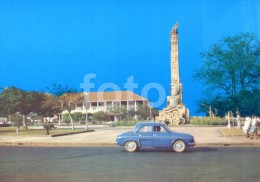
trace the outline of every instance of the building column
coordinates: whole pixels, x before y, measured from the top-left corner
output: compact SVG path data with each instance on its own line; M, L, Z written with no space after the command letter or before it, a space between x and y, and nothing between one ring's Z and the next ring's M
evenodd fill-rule
M127 101L127 112L129 109L129 101Z
M86 109L85 105L86 103L84 101L82 107L83 111L86 110L85 107Z
M97 102L97 111L99 111L99 102Z

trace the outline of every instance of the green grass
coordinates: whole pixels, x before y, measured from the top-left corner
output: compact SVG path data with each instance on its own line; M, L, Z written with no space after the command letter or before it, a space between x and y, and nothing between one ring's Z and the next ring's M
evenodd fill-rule
M46 136L46 130L42 129L31 129L25 130L24 128L20 128L19 131L19 132L17 135L15 127L1 127L0 130L0 136L30 136L37 137ZM57 134L63 134L68 133L82 131L86 131L83 129L73 129L75 130L67 129L54 129L49 131L50 135Z
M233 136L245 136L245 134L242 129L234 128L220 128L222 129L218 129L220 133L224 134L223 135L228 137Z

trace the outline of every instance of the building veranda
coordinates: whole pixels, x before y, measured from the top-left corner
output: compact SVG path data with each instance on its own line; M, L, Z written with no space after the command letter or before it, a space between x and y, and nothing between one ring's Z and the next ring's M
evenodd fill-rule
M150 107L150 101L147 99L141 96L130 91L109 91L107 92L84 92L84 100L79 104L77 106L71 113L82 113L86 114L87 113L91 115L97 112L103 111L104 112L108 115L107 120L108 121L116 121L119 119L117 115L112 112L113 110L118 108L126 110L126 112L132 111L136 112L140 106L145 106ZM66 114L66 110L65 112L64 110L62 114ZM136 115L135 118L136 120Z

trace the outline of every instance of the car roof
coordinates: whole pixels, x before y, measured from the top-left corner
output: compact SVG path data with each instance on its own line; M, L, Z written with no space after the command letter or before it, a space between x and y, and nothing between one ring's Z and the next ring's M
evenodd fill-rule
M144 125L150 126L159 125L163 126L164 124L165 123L155 122L141 122L137 124L136 123L136 128L138 128Z

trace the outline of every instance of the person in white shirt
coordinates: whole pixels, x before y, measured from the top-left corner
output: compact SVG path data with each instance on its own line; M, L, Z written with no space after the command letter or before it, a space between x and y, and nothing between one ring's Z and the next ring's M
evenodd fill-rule
M249 130L251 126L251 118L248 116L246 116L243 128L244 134L245 132L247 139L249 136Z

